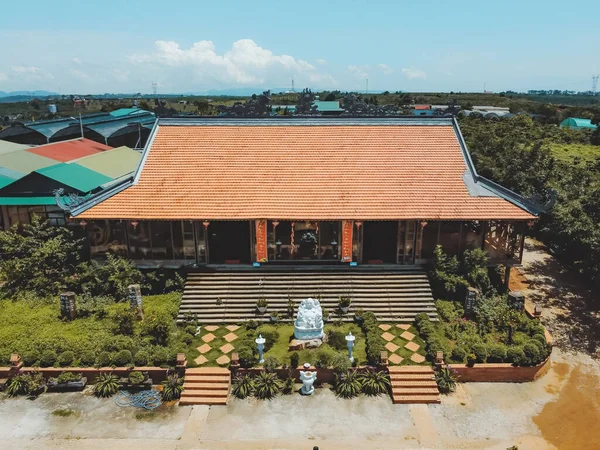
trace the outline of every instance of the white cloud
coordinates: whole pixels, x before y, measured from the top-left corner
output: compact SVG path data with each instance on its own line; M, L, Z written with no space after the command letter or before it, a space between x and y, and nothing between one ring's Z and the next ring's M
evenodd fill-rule
M71 69L70 72L74 77L82 81L87 82L87 83L92 82L92 77L90 77L87 73L82 70L78 69Z
M53 79L54 77L51 73L44 69L36 66L10 66L10 69L17 75L31 80L33 79L42 80Z
M9 79L8 75L6 73L0 72L0 82L4 81L8 81Z
M322 58L318 58L317 60L316 58L316 62L321 65L326 65L328 63L327 60L326 60Z
M356 65L349 65L347 69L350 73L358 78L367 78L369 74L370 67L367 65L360 66Z
M419 79L425 79L427 78L427 74L423 71L418 69L410 68L402 68L401 71L405 78L410 79L408 80Z
M165 67L180 68L188 68L192 70L194 76L201 81L224 84L253 85L281 82L293 76L301 80L321 80L328 83L334 82L333 78L324 74L320 74L315 67L306 61L284 54L278 56L269 50L259 46L252 39L241 39L233 43L231 49L221 55L217 53L214 42L206 40L197 42L187 49L182 48L177 42L159 40L155 42L155 50L150 54L133 54L128 59L135 64L146 64Z
M83 64L81 60L79 58L75 57L71 59L73 60L72 61L77 64L80 65L82 65Z
M376 66L386 75L390 75L393 73L393 69L389 66L386 64L381 63Z
M129 76L131 72L128 70L123 69L119 68L113 68L112 73L113 77L119 82L125 82L129 80Z

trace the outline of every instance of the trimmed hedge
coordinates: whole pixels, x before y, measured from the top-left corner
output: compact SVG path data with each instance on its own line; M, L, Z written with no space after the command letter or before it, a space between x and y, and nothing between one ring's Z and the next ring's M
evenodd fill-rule
M365 335L367 360L370 365L378 365L381 357L381 353L384 349L384 342L381 336L377 318L374 313L368 311L363 314L363 320L361 327Z

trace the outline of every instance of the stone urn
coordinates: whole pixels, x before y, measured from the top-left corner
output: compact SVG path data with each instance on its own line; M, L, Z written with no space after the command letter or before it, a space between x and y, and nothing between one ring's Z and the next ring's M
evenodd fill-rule
M316 371L311 371L307 369L311 368L309 363L305 363L303 367L304 367L305 371L300 371L300 379L303 385L300 391L302 395L312 395L314 392L314 384L316 380L317 376Z

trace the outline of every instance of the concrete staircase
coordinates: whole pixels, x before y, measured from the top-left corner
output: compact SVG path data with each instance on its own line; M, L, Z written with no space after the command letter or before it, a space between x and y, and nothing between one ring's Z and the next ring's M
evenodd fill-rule
M231 382L231 375L229 370L225 368L215 368L208 367L204 368L186 368L182 395L179 402L180 405L227 405Z
M392 388L392 399L394 404L440 404L440 394L435 379L433 369L429 366L389 366L389 371Z
M187 280L179 313L180 321L187 312L196 315L201 323L236 323L248 320L269 321L271 311L279 312L279 320L291 320L287 315L287 302L290 297L295 304L295 312L300 301L309 297L320 298L322 306L329 312L330 318L336 320L339 296L348 296L353 300L348 314L342 314L338 317L345 321L351 321L356 310L372 311L382 321L411 323L417 313L426 312L432 320L437 320L431 289L426 273L420 268L410 269L378 271L371 270L333 271L225 271L189 273ZM257 312L256 301L261 297L266 298L269 304L267 312L261 315Z

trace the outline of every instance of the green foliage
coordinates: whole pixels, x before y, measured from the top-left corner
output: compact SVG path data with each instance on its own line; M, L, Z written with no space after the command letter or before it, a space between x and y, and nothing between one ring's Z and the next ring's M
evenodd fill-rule
M369 396L376 396L387 393L391 387L391 383L389 377L387 373L381 371L367 370L366 372L362 373L359 377L363 392Z
M70 366L72 365L75 358L75 355L73 351L68 350L68 351L63 352L59 355L58 359L58 363L60 367L65 367Z
M347 345L344 332L336 329L332 329L329 331L327 343L333 348L340 351L345 349Z
M115 328L115 333L122 335L129 336L133 336L135 327L136 317L135 313L129 309L129 305L121 307L112 313L111 320L113 321Z
M57 361L57 353L51 350L47 350L42 353L42 354L40 358L40 366L43 367L52 367Z
M30 224L24 226L20 230L16 224L8 230L0 232L0 254L4 255L0 261L0 271L1 291L8 295L12 295L19 291L30 291L42 296L55 295L66 287L68 279L73 277L81 249L81 240L76 240L70 230L66 227L55 227L34 214Z
M297 352L293 352L290 356L290 365L293 369L294 368L298 367L299 363L299 355Z
M116 353L112 361L115 366L122 367L131 365L133 357L131 351L124 349Z
M232 383L232 394L239 399L243 399L253 395L254 391L254 378L249 374L242 374L235 377Z
M482 363L486 361L487 357L487 348L485 344L481 343L476 343L476 344L472 346L472 351L476 358L476 362Z
M347 372L349 369L351 364L347 355L342 353L335 353L332 358L330 364L335 374L339 374Z
M506 359L507 355L507 349L505 345L500 343L496 343L488 345L488 351L487 362L494 363L498 363L502 362Z
M165 402L174 400L179 399L183 390L183 385L184 379L179 377L177 374L172 374L167 376L167 379L162 382L162 386L163 388L161 393L162 399Z
M23 353L22 358L23 362L25 366L33 366L40 361L40 354L38 350L34 348Z
M98 377L94 386L93 391L95 396L105 398L113 396L119 389L118 378L117 376L111 373L101 373Z
M262 335L265 340L264 353L268 352L279 339L280 337L279 333L276 327L271 325L263 325L258 329L258 333Z
M45 380L43 376L40 372L30 372L32 373L19 374L9 380L6 389L7 394L12 397L16 396L25 395L32 397L35 397L46 391L47 388Z
M281 391L282 387L280 381L275 373L261 372L256 377L254 381L254 394L256 398L261 399L272 399Z
M534 366L538 364L543 361L544 355L540 348L537 341L529 340L523 347L523 351L525 356L524 365Z
M240 365L241 367L246 368L252 367L256 362L256 357L251 346L247 345L241 345L238 349L238 354Z
M463 346L457 345L452 349L451 358L452 360L457 363L464 363L466 358L467 352Z
M507 355L506 360L513 363L515 366L525 365L527 362L523 347L519 346L512 346L507 348Z
M381 357L381 353L384 349L384 343L378 325L377 319L374 313L368 311L363 314L363 319L361 327L365 335L367 358L368 363L372 365L378 365Z
M107 351L102 351L104 352L99 353L96 359L95 364L96 367L107 367L111 365L112 363L113 357L111 353Z
M347 399L352 398L357 396L361 393L362 387L359 375L356 371L347 371L346 373L340 374L335 374L334 391L338 397Z
M173 320L167 313L154 313L152 314L147 314L141 324L140 335L149 337L152 344L164 346L168 344L169 336L173 328Z
M458 303L450 301L437 300L435 303L436 309L442 320L446 322L451 322L455 321L464 316L464 311L462 307Z
M260 323L258 321L254 320L247 320L249 321L245 322L245 326L247 330L255 330L259 327Z
M140 367L147 366L150 360L150 356L147 350L140 350L135 354L134 358L134 362L136 366Z
M87 350L83 351L80 357L80 364L85 367L89 367L94 365L96 358L95 352L91 350Z
M315 357L315 366L318 368L326 368L330 366L334 357L336 353L334 350L327 348L321 348L317 350Z
M76 382L81 380L82 379L82 375L81 373L77 373L66 371L67 372L63 372L56 378L56 382L60 384L70 382Z
M282 389L282 393L286 395L288 395L292 393L294 389L295 385L295 379L290 376L286 379Z
M127 298L129 284L142 284L142 273L134 266L132 262L124 258L107 253L105 261L92 260L82 263L77 268L77 276L70 287L74 290L86 293L91 296L109 296L119 300Z
M271 356L265 358L263 365L264 370L270 373L274 373L279 366L279 361L275 358Z
M449 368L443 367L435 372L435 377L438 388L441 393L446 394L450 393L455 391L457 382L455 377L452 373Z
M129 373L128 379L130 384L133 385L138 385L144 382L146 378L142 372L138 371L133 371Z
M169 358L169 354L167 349L162 347L155 347L153 354L153 362L155 366L157 366L162 367L167 365Z

